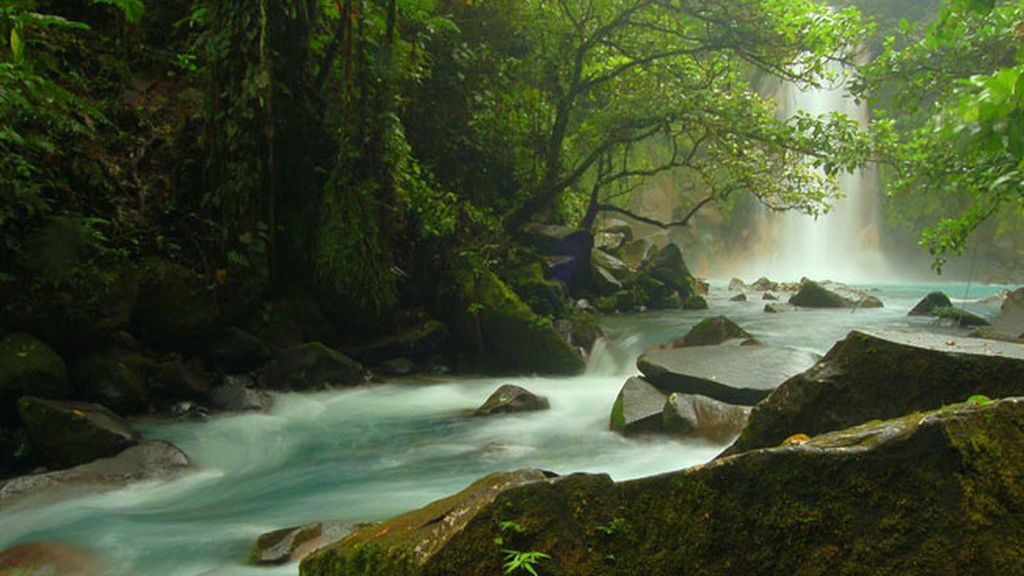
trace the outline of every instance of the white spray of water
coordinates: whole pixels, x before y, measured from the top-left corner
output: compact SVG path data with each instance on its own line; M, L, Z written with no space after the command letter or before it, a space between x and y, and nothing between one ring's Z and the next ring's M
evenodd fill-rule
M804 276L819 280L828 279L850 282L867 282L883 280L890 276L879 238L882 199L878 174L872 167L839 176L839 188L843 197L835 201L829 212L816 218L796 212L777 214L766 213L761 223L761 253L747 264L744 275L751 277L765 276L779 280L796 280ZM841 81L832 86L804 90L787 83L782 89L781 103L784 115L790 116L801 110L815 116L822 116L838 112L857 120L863 129L869 123L869 113L865 104L856 102L848 95Z

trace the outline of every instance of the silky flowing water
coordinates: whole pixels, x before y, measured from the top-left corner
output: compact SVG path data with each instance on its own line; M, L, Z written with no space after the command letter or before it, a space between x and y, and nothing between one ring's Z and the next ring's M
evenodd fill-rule
M634 360L643 349L684 333L704 316L726 314L767 344L795 346L823 353L853 328L935 330L962 336L965 331L940 327L931 319L906 317L907 310L930 289L942 289L973 312L992 315L999 305L974 302L1002 287L950 285L875 287L887 307L876 310L822 310L767 314L758 295L747 302L730 302L722 286L712 292L710 312L671 311L609 317L604 322L610 339L598 343L585 375L568 378L510 377L506 378L420 377L384 385L309 394L281 394L269 413L218 416L204 422L137 421L146 438L171 440L191 456L198 470L172 482L140 484L124 489L56 502L24 501L0 512L0 548L32 541L61 541L97 551L115 574L154 575L262 575L298 573L295 564L269 569L244 565L251 543L264 531L318 520L377 521L460 490L480 476L499 470L536 467L564 474L579 471L607 473L619 481L682 468L711 460L724 447L697 440L683 441L657 437L626 439L606 430L611 404L626 377L637 373ZM485 419L464 417L500 384L511 381L551 398L550 411Z

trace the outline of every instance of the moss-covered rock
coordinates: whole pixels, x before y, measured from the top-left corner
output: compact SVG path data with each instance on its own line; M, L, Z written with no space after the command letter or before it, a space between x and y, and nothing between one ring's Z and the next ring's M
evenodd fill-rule
M472 520L501 494L516 487L543 481L546 477L543 472L536 470L522 470L514 472L494 473L479 480L457 494L434 502L420 509L392 519L384 523L359 530L342 541L304 559L300 570L301 574L336 575L359 574L397 576L401 574L418 574L417 564L424 563L433 557Z
M643 264L641 268L642 272L658 280L672 291L677 292L684 301L696 293L695 287L696 281L685 264L682 253L677 245L673 243L669 243L664 247L654 252Z
M753 337L737 324L725 316L715 316L717 317L706 318L693 327L686 335L672 340L671 344L673 348L682 348L687 347L717 345L733 339L747 339Z
M817 282L806 279L801 285L799 291L788 302L794 306L810 308L880 308L884 305L881 300L863 291L855 289L845 285L833 282Z
M57 353L35 337L25 334L11 334L0 340L0 414L5 424L13 424L16 411L15 403L20 396L33 395L46 398L60 399L67 398L70 394L65 363Z
M897 575L978 576L1018 573L1024 564L1024 549L1018 545L1024 516L1024 400L1012 399L986 405L966 404L820 436L804 442L749 452L686 470L615 484L605 475L579 475L535 481L501 490L491 502L456 516L434 505L357 534L312 556L300 565L302 576L491 576L501 573L506 550L543 552L550 557L537 561L537 571L547 576L643 576L778 574L809 576ZM412 517L420 531L402 530Z
M205 345L216 331L219 312L211 280L181 265L158 259L151 259L144 265L137 300L131 316L133 332L147 342L166 349L198 351Z
M135 414L145 411L149 405L150 393L149 378L155 375L156 367L155 363L139 354L117 350L106 350L91 353L79 358L72 367L73 379L80 394L89 400L106 406L121 414Z
M319 389L336 386L352 386L366 382L368 375L362 365L345 355L318 342L311 342L288 348L264 368L260 376L261 384L272 389L283 390L300 390Z
M935 316L958 327L970 327L989 326L990 322L986 319L976 314L958 307L950 306L938 307L933 310Z
M482 271L475 274L464 272L458 278L460 286L459 309L456 313L455 333L462 343L461 348L472 354L471 369L494 373L534 372L554 374L577 374L584 368L582 357L554 328L551 321L533 313L512 290L491 272Z
M53 468L73 466L108 456L112 456L137 443L138 435L127 422L103 406L84 402L60 402L25 395L18 402L19 413L32 440L33 445Z
M253 334L276 349L282 349L306 342L317 341L332 343L339 339L336 331L317 299L303 291L283 295L265 305L262 312L253 317L248 327Z
M309 524L276 530L259 535L250 553L250 565L277 565L299 560L311 553L325 546L339 541L353 532L369 525L323 522L317 522Z
M517 385L504 384L488 397L486 401L474 412L474 416L491 416L500 414L547 410L550 406L548 399L543 396L537 395Z
M776 445L789 436L799 433L812 435L856 425L869 420L893 418L914 411L934 409L979 394L994 398L1024 395L1024 351L1018 345L967 338L952 339L936 335L888 332L874 333L855 331L834 346L818 364L784 383L753 410L745 428L729 453Z
M950 307L952 303L947 295L940 291L935 291L928 294L911 309L908 313L909 316L936 316L935 311L937 308Z

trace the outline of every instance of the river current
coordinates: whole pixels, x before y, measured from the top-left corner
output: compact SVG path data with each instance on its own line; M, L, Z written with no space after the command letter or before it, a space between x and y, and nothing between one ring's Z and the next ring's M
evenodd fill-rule
M536 467L564 474L578 471L605 472L618 481L674 470L708 461L725 447L706 442L653 438L625 439L607 430L609 410L625 378L638 373L634 361L643 350L685 332L705 316L726 314L766 344L793 346L823 353L852 329L932 330L962 336L966 331L938 326L933 319L906 317L906 313L928 290L943 289L957 304L982 315L995 315L999 305L977 302L1004 286L926 285L870 285L886 306L875 310L823 310L766 314L759 294L748 293L749 302L729 302L729 294L720 283L712 291L709 312L670 311L607 317L603 322L610 338L597 344L584 375L568 378L514 377L415 377L388 384L328 392L279 395L268 413L216 416L205 422L135 421L146 438L170 440L191 456L198 470L172 482L137 484L125 489L55 502L23 501L0 513L0 548L33 541L60 541L96 551L116 574L167 576L297 574L296 564L267 569L245 566L248 551L260 532L319 520L352 522L381 520L457 491L492 471ZM464 417L501 384L516 383L550 398L550 411L485 419Z

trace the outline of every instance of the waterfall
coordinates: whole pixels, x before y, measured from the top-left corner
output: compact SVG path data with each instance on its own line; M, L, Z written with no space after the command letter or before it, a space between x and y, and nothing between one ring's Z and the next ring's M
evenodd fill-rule
M887 265L880 246L879 237L882 199L878 174L874 167L839 176L839 188L843 197L833 202L831 210L817 218L793 211L785 213L764 213L760 225L760 255L746 265L745 275L750 277L765 276L779 280L796 280L804 276L814 279L828 279L850 282L865 282L882 280L888 277ZM790 116L801 110L817 116L840 112L856 120L866 129L870 116L865 104L856 102L846 93L844 82L828 87L803 89L788 83L783 85L779 94L781 114Z

